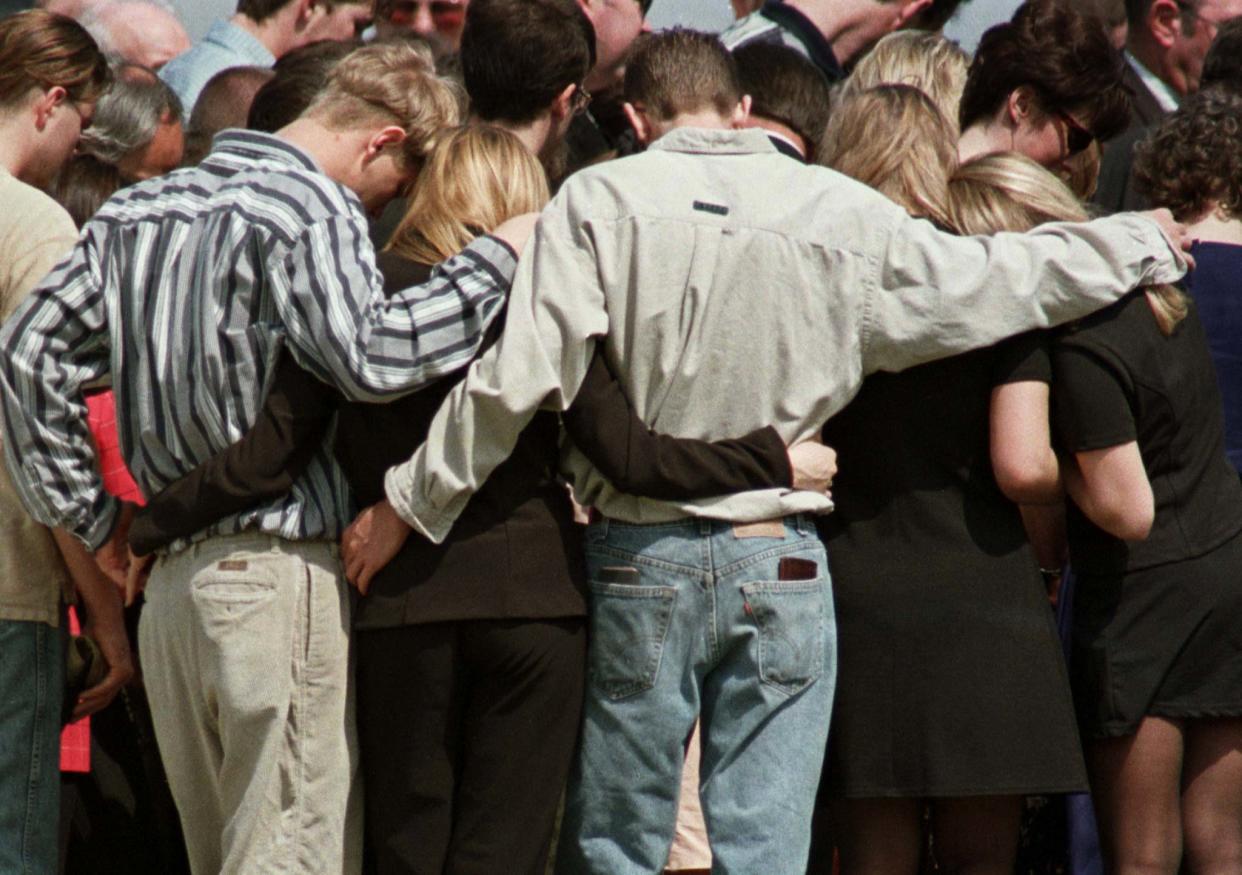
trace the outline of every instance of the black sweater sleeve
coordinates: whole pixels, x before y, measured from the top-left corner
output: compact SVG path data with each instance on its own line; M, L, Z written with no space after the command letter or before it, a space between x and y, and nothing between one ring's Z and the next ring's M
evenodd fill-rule
M654 433L639 419L601 354L597 352L580 390L563 418L570 439L617 489L627 493L662 500L687 500L759 489L791 486L792 476L786 446L774 428L764 427L739 438L714 441L676 438Z
M137 512L129 530L129 543L136 555L144 555L203 529L224 518L287 493L323 443L325 432L340 401L339 394L302 369L286 351L278 361L274 382L252 428L240 440L170 484Z

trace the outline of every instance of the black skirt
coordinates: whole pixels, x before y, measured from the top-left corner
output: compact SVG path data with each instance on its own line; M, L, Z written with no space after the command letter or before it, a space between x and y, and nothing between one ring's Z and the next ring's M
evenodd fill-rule
M857 567L834 576L839 643L839 679L822 794L825 798L942 797L1033 794L1080 791L1087 786L1069 685L1052 612L1039 575L1025 550L1010 557L972 557L975 561L948 561L930 555L917 571L909 561L875 562L868 573ZM853 564L842 550L829 565Z
M1116 737L1134 733L1144 715L1182 719L1242 716L1242 537L1241 533L1203 556L1121 574L1081 576L1076 580L1072 667L1074 692L1083 736L1095 738Z

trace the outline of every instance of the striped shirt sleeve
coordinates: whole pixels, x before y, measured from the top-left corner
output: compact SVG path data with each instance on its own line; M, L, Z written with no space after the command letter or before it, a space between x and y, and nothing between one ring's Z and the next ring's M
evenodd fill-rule
M5 460L23 503L37 522L67 529L95 550L105 542L115 524L120 504L104 491L91 444L83 386L104 376L110 368L105 309L91 233L86 233L0 329L0 386L3 390Z
M516 267L516 255L498 238L482 237L436 268L428 282L385 299L364 225L345 216L331 216L309 225L292 245L281 270L273 271L272 291L295 358L299 363L355 400L382 400L417 388L461 368L476 355L489 325L501 310Z

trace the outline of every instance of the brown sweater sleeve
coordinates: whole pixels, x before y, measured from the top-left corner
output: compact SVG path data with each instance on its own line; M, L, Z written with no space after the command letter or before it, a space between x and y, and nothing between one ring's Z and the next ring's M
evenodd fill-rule
M661 500L688 500L759 489L791 486L792 475L784 442L772 427L761 428L740 438L711 441L676 438L654 433L640 420L602 356L597 352L574 402L563 416L566 430L575 444L617 489L630 494Z
M286 351L278 362L274 382L252 428L237 442L167 486L136 513L129 532L129 543L136 555L144 555L205 528L226 517L286 494L322 445L325 432L340 401L340 395L297 365Z

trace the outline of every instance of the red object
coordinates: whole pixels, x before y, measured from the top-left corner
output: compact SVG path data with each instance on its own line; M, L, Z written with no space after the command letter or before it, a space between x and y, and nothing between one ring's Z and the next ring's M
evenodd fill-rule
M120 499L140 505L145 504L145 500L139 488L133 479L120 453L115 411L115 403L112 390L87 395L88 423L96 445L97 460L101 473L105 490Z
M102 476L104 488L107 492L125 501L140 505L145 504L145 500L121 455L116 421L114 396L111 390L87 395L88 423L96 448L97 462ZM90 773L90 721L89 716L62 729L60 749L61 772ZM69 630L72 635L80 634L80 625L75 609L70 607L68 613Z
M65 727L62 731L60 743L60 768L62 772L89 773L91 769L90 760L90 718L86 717ZM80 634L80 625L75 609L70 607L68 613L69 630L71 634Z

